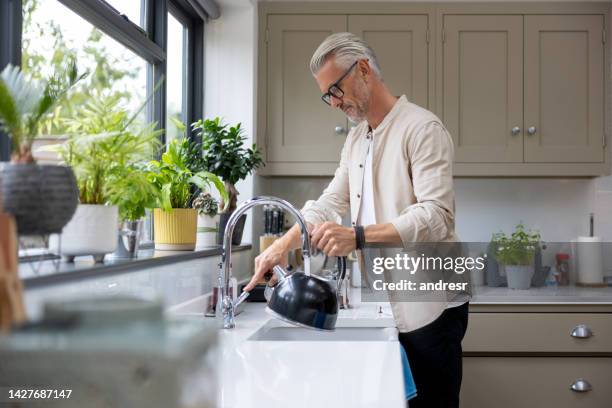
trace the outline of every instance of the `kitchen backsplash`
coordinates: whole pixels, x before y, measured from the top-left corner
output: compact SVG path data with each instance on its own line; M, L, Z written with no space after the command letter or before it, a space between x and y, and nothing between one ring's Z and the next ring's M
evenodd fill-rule
M530 179L494 178L481 179L471 178L460 178L455 180L456 207L456 230L460 238L466 242L488 242L493 232L504 231L509 232L521 221L529 228L537 229L541 232L543 240L551 242L567 242L580 235L589 235L589 213L595 213L595 234L602 237L603 241L612 241L612 176L592 179L560 179L544 178ZM277 196L288 200L298 206L302 206L306 200L318 197L331 178L299 177L255 177L255 193ZM255 222L253 228L255 237L259 235L262 227ZM612 275L612 261L607 261L606 275ZM258 244L255 238L254 247Z

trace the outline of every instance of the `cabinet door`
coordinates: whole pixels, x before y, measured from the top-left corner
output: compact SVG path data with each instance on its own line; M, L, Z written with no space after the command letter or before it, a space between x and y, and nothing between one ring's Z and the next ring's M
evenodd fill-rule
M463 357L463 376L459 406L467 408L507 408L530 407L579 408L609 408L612 400L612 389L609 385L612 368L612 358L590 357ZM590 391L580 392L572 391L571 386L581 380L587 382L591 387Z
M429 55L427 34L428 26L428 15L349 15L349 31L363 38L373 49L376 55L382 71L384 81L391 92L397 96L405 94L410 101L425 108L429 108L428 80Z
M340 154L346 135L347 119L341 111L327 106L321 99L321 93L309 69L309 62L315 50L328 35L346 30L346 15L269 15L268 20L269 37L267 51L268 94L266 159L272 162L339 162ZM336 127L343 128L336 133Z
M442 59L442 118L455 142L455 161L471 163L482 162L523 162L523 139L522 134L523 112L523 17L514 15L443 15L444 26ZM521 129L513 133L515 127Z
M604 45L602 41L603 15L531 15L525 17L525 162L602 162L604 158L603 138L604 134ZM527 131L533 127L533 132Z

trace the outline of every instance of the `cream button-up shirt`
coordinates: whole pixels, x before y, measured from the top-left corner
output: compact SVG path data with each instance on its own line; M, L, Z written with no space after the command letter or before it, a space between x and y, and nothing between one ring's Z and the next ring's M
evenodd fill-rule
M451 242L459 240L454 231L454 199L452 167L454 149L451 136L438 117L431 112L408 101L406 96L401 96L373 133L372 152L372 185L375 219L379 224L390 223L396 228L405 247L415 242ZM308 222L315 224L327 221L340 222L343 215L350 211L352 225L356 225L362 203L362 193L365 164L369 141L366 137L369 129L368 122L364 121L350 130L341 153L340 163L331 182L317 200L308 201L301 212ZM442 295L439 301L410 301L394 302L391 297L391 305L398 328L401 332L409 332L432 322L444 311L448 304L447 299Z

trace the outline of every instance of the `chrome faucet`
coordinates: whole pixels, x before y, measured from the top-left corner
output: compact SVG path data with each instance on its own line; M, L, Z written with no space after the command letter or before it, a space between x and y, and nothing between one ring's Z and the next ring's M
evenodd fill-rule
M222 297L221 302L221 307L223 318L223 328L230 329L235 327L234 313L237 306L245 300L248 296L248 292L242 293L234 303L231 297L230 289L231 267L232 269L231 258L232 238L235 225L242 214L253 207L264 205L275 205L284 209L291 213L295 218L301 229L302 241L302 251L305 271L310 271L310 240L306 222L300 212L290 203L282 199L274 197L261 196L255 197L241 204L231 215L227 223L224 235L221 268L219 272L219 296Z

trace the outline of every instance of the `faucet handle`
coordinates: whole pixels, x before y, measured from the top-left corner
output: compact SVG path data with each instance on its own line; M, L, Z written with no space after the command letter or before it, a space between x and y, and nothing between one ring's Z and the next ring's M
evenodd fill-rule
M246 300L246 299L250 294L250 292L242 292L238 298L233 302L233 308L236 309L240 304Z

